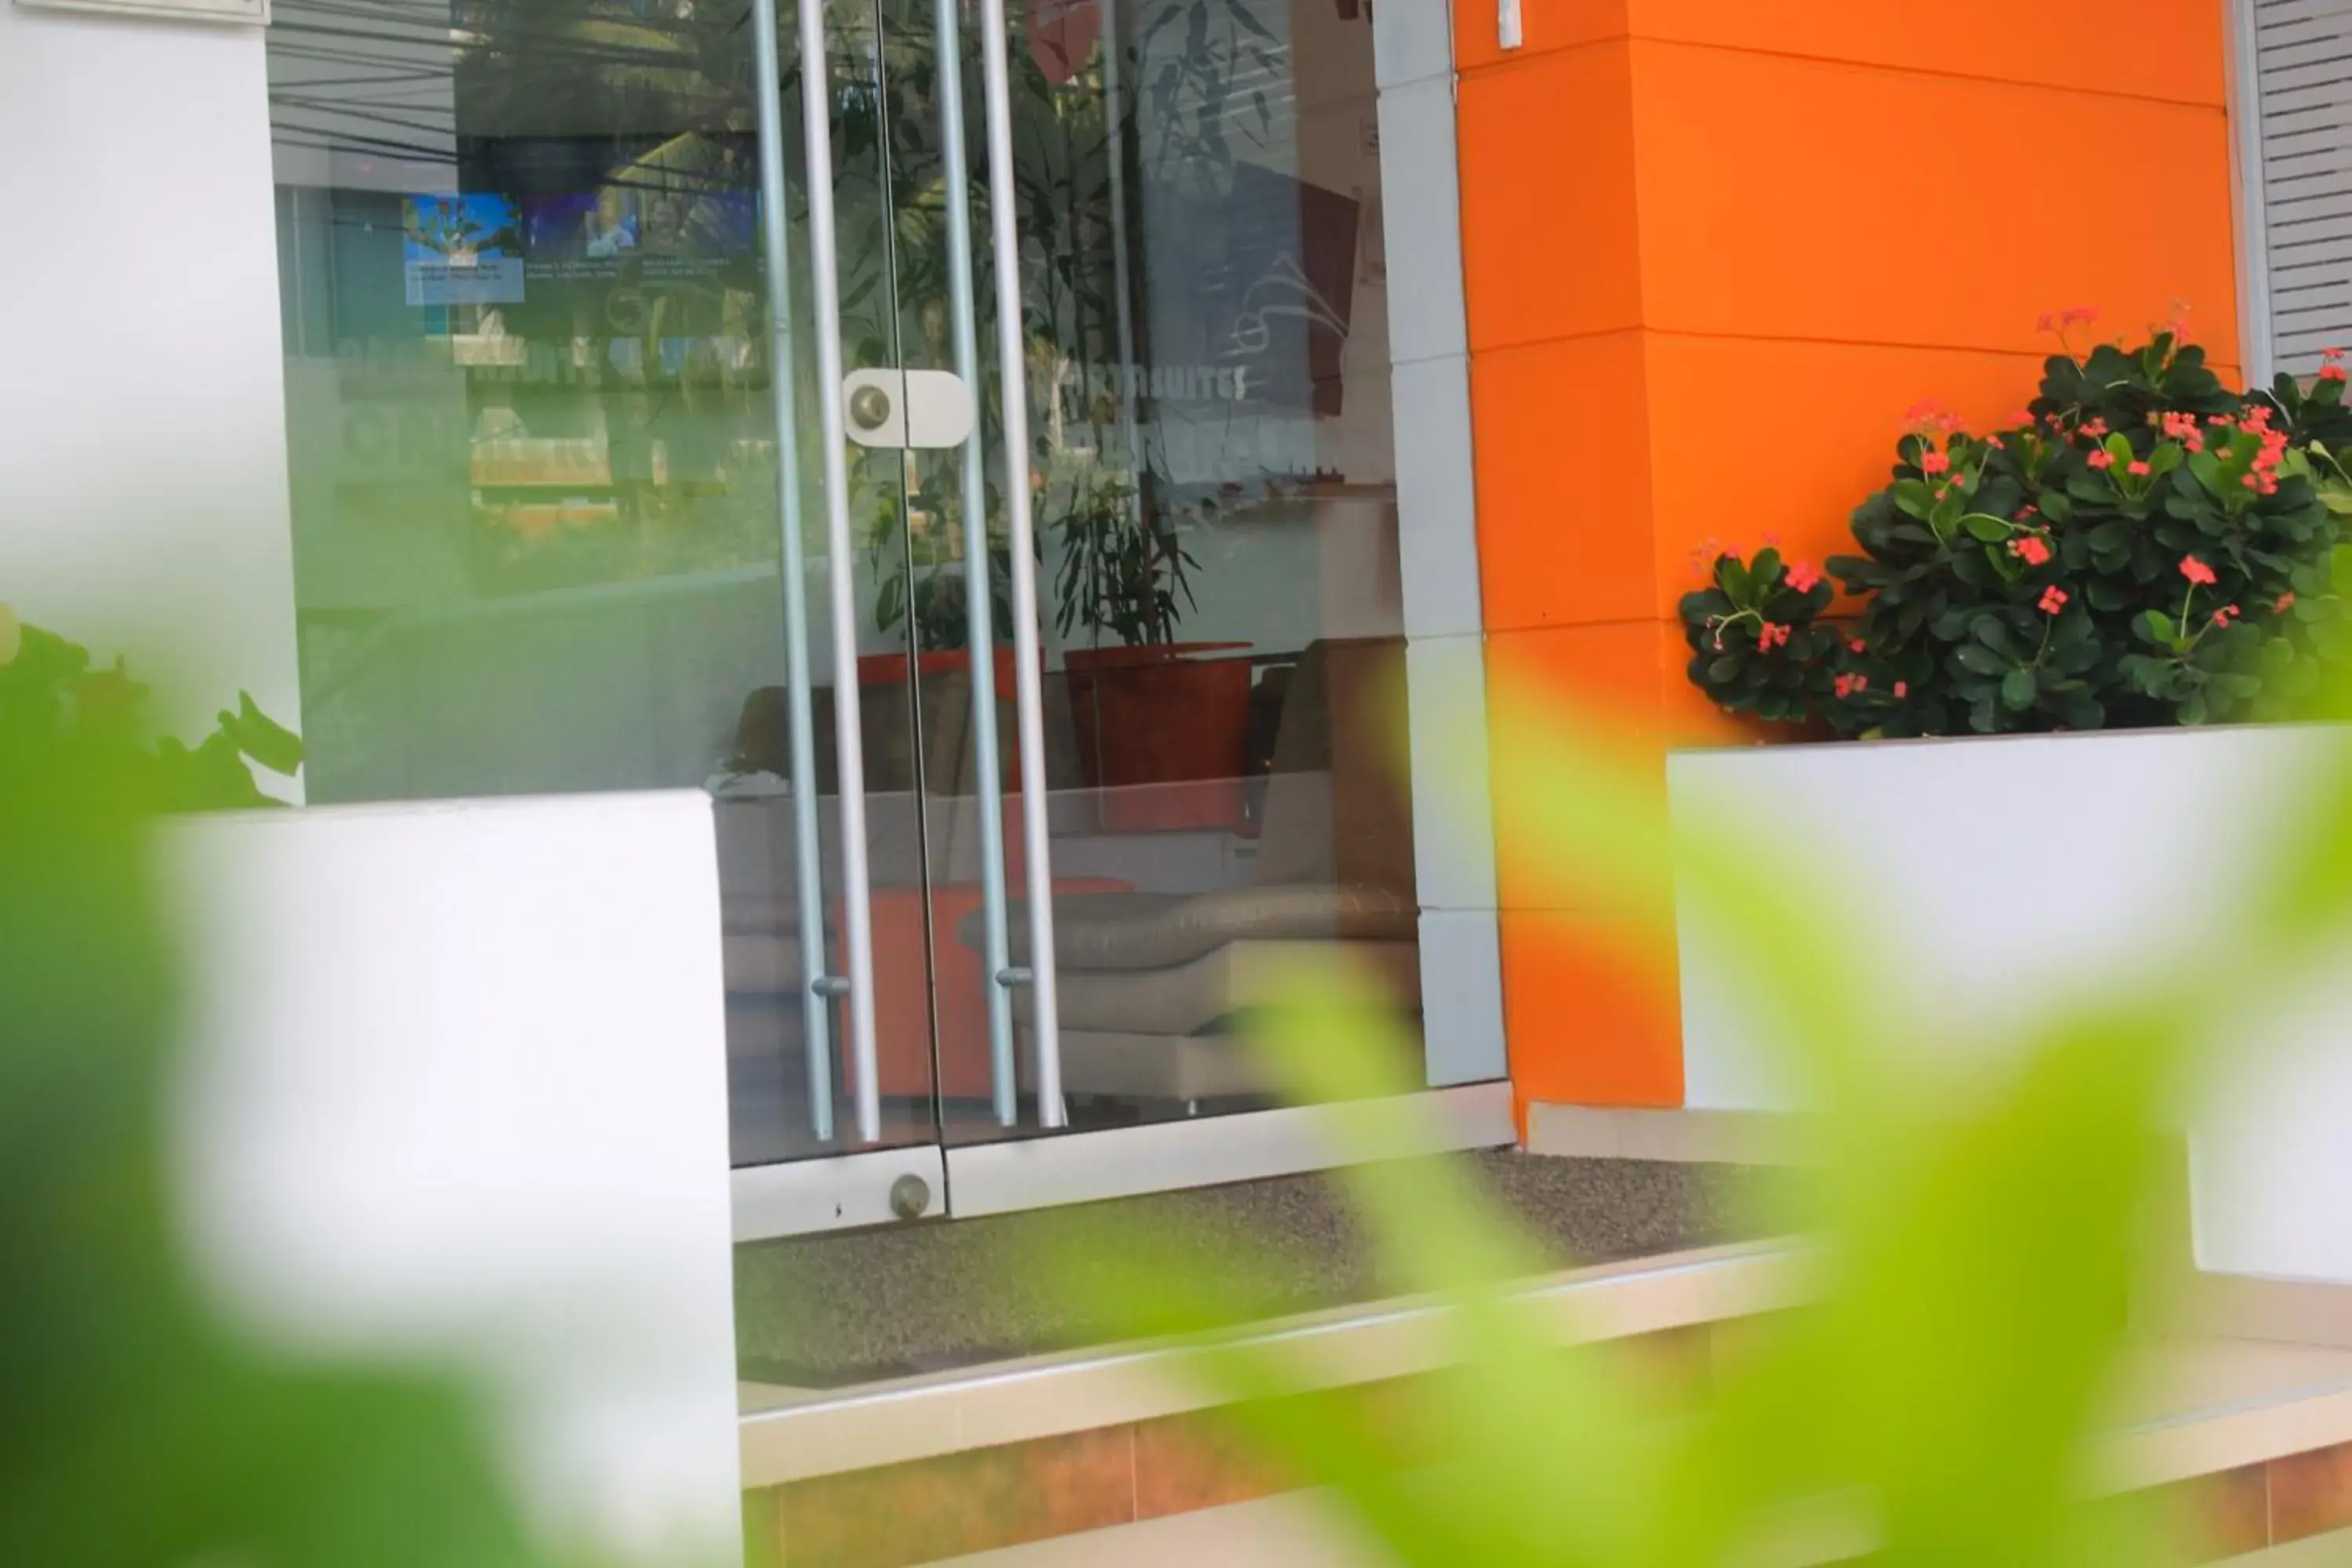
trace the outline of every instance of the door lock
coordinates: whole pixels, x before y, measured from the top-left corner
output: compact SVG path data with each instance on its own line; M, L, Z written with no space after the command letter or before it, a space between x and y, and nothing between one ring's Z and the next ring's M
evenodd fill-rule
M851 420L862 430L868 432L879 431L889 423L892 411L892 402L887 393L879 385L869 384L855 386L848 398L848 411Z
M930 1190L928 1183L919 1174L906 1173L897 1178L889 1191L889 1203L892 1212L901 1220L909 1221L921 1217L929 1209L930 1202Z
M949 372L930 370L865 369L847 374L841 388L848 440L866 449L945 449L962 446L973 433L977 415L970 387L961 378Z

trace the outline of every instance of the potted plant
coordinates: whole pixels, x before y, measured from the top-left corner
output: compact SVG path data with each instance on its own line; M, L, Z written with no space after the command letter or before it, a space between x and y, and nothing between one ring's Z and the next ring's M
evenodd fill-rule
M1136 489L1122 477L1083 467L1062 482L1066 494L1053 494L1045 514L1058 521L1063 555L1056 574L1057 628L1066 639L1077 633L1088 646L1071 647L1064 656L1082 776L1088 786L1119 793L1142 785L1194 785L1105 796L1107 825L1135 830L1237 825L1244 817L1242 783L1246 758L1251 667L1246 658L1217 657L1244 651L1247 644L1176 641L1182 612L1194 606L1187 572L1197 563L1184 548L1168 512L1138 506Z
M1815 566L1769 546L1754 555L1708 551L1708 584L1681 601L1693 682L1726 710L1847 737L2083 731L2283 717L2317 691L2324 668L2352 658L2343 593L2352 579L2342 520L2352 515L2352 479L2336 454L2352 442L2342 353L2333 350L2310 388L2284 375L2270 389L2244 395L2223 386L2198 348L2168 328L2133 350L2111 344L2051 357L2036 400L1998 430L1977 436L1931 405L1915 410L1889 484L1857 509L1851 525L1860 551ZM2090 314L2071 311L2054 324L2063 332Z
M1914 411L1887 484L1853 514L1855 552L1816 565L1773 548L1706 552L1707 584L1681 602L1693 682L1724 709L1803 735L1921 742L1687 749L1667 760L1669 805L1678 822L1737 821L1742 838L1852 868L1872 925L1903 934L1889 952L1936 1005L1921 1066L1965 1073L1971 1054L2040 1004L2077 1004L2086 954L2138 963L2152 985L2230 949L2232 899L2263 867L2233 847L2332 765L2345 737L2336 727L2255 721L2344 714L2352 660L2345 594L2352 584L2352 481L2339 455L2352 445L2344 359L2331 351L2316 377L2244 393L2227 387L2175 329L2052 357L2031 406L1981 435L1930 405ZM1696 919L1677 928L1685 1103L1711 1110L1785 1110L1800 1100L1720 935ZM2179 858L2226 843L2231 853L2183 869ZM2260 1007L2245 1023L2249 1049L2273 1026ZM2321 1031L2298 1046L2341 1056L2341 1041Z

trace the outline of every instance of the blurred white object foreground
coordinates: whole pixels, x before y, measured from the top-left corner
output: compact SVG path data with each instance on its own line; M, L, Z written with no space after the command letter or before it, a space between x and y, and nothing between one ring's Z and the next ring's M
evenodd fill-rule
M289 1348L429 1359L463 1367L491 1401L509 1471L551 1543L623 1565L740 1563L720 932L711 806L689 793L320 809L187 821L166 829L165 866L184 904L189 1071L182 1098L181 1186L204 1268L240 1317Z
M2213 956L2308 810L2308 795L2352 738L2342 727L2281 725L1689 752L1671 757L1668 785L1676 819L1731 822L1808 867L1791 900L1833 899L1875 941L1855 956L1855 984L1875 987L1887 1005L1885 1045L1929 1073L1990 1073L2053 1007L2184 974L2218 988L2232 984ZM2233 1028L2179 1120L2189 1135L2197 1262L2212 1272L2352 1285L2352 986L2350 961L2284 993L2232 997ZM1777 1067L1749 997L1687 881L1677 899L1686 1103L1692 1110L1798 1110L1803 1094Z

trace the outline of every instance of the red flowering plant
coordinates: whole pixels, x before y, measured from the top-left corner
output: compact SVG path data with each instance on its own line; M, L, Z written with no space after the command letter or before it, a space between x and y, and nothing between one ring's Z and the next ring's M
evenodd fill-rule
M1861 553L1830 558L1825 569L1856 602L1851 621L1834 621L1818 570L1768 549L1750 562L1737 552L1711 552L1708 585L1682 600L1693 680L1723 708L1774 721L1821 722L1838 734L1933 735L2160 725L2277 716L2316 686L2321 662L2352 658L2352 629L2336 585L2352 585L2352 548L2337 549L2342 519L2352 514L2352 479L2323 437L2352 445L2341 355L2333 352L2309 388L2289 377L2269 391L2243 395L2226 387L2174 325L2133 350L2105 342L2078 356L2067 339L2092 313L2072 310L2043 323L2061 336L2033 404L1994 431L1978 436L1933 405L1913 410L1890 484L1858 508L1851 523Z
M1802 561L1785 561L1777 548L1769 544L1751 560L1702 547L1701 558L1712 560L1713 587L1684 600L1683 612L1695 652L1692 672L1727 707L1771 721L1800 721L1817 710L1843 671L1834 668L1838 630L1820 618L1834 599L1834 590L1819 567Z

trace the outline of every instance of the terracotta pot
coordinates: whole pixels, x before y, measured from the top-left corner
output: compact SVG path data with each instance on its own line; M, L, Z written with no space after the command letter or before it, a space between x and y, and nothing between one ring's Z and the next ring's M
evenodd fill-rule
M1102 29L1099 0L1027 0L1029 46L1033 56L1050 83L1059 84L1070 81L1090 57Z
M1115 830L1140 831L1242 826L1245 816L1243 784L1247 749L1251 670L1249 659L1198 657L1248 648L1248 644L1223 643L1071 650L1065 661L1082 777L1088 787L1103 791L1104 825Z

